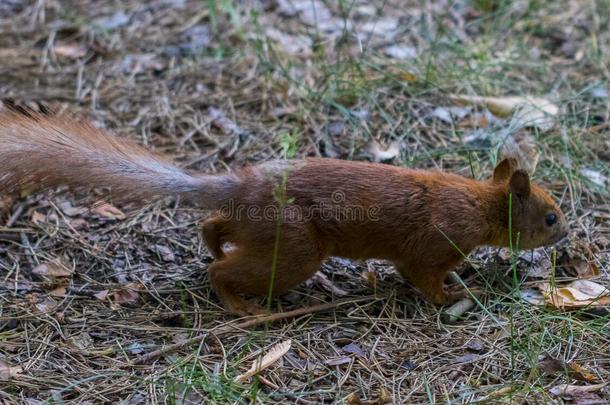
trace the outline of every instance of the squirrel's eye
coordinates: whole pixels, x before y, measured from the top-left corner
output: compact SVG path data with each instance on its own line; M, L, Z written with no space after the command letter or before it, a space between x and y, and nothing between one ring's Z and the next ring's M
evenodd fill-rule
M548 214L545 219L547 225L550 226L554 225L557 221L557 215L553 213L549 214Z

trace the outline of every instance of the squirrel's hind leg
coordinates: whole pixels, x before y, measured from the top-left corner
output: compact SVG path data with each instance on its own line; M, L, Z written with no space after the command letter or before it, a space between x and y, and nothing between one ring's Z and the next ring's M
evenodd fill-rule
M200 227L204 241L210 252L211 252L215 259L221 259L224 257L224 253L222 249L223 239L223 234L222 227L226 220L219 216L212 216L204 220L200 225Z
M274 250L275 238L269 238L257 239L253 237L246 240L242 238L235 242L236 247L229 252L225 252L223 257L210 265L208 270L211 284L218 297L228 311L240 315L258 314L264 312L261 307L251 303L242 297L242 294L262 296L267 296L273 279L272 295L277 295L285 292L305 281L319 270L322 257L313 233L296 224L283 224L274 268Z

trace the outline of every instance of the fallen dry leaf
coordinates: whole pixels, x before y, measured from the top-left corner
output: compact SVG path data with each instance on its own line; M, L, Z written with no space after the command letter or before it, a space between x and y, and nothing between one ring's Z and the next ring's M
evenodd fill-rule
M96 214L109 219L118 220L126 219L126 215L122 211L115 207L110 204L104 202L100 202L95 204L91 211Z
M371 139L365 147L365 152L370 155L374 162L380 162L390 160L396 157L400 154L399 142L395 141L391 142L387 148L383 148L381 144L375 139Z
M289 350L291 347L291 340L287 340L277 344L271 348L267 354L261 358L254 361L251 367L247 372L236 377L233 381L239 382L243 382L255 375L266 369L282 358Z
M105 300L107 297L109 293L109 290L102 290L92 295L99 300Z
M348 405L361 405L362 403L359 396L356 392L354 392L350 394L344 399L345 404Z
M610 290L599 284L589 280L576 280L564 286L552 286L548 283L541 283L537 286L543 294L547 303L558 308L574 308L587 306L598 307L610 305Z
M168 247L164 245L154 245L151 249L160 256L164 261L169 262L174 262L175 260L175 255L172 250Z
M593 392L598 391L603 388L608 384L606 383L602 383L593 385L581 386L566 384L561 384L554 387L549 390L550 393L555 396L567 397L571 397L582 393Z
M49 291L48 295L55 297L65 297L67 293L67 289L65 286L61 286Z
M584 367L576 363L568 363L570 371L570 376L577 380L592 383L590 382L595 382L599 380L597 376L590 371Z
M332 293L335 296L339 297L343 297L349 295L349 293L342 289L338 287L321 272L317 272L311 279L312 282L319 285L327 291Z
M0 381L6 381L15 376L18 374L22 373L23 371L22 367L18 366L11 366L3 361L1 359L0 361Z
M69 277L73 274L72 270L61 264L59 260L55 260L57 261L53 261L41 264L32 269L32 273L39 275L53 277Z
M58 43L53 48L53 53L59 56L76 59L84 57L87 53L87 48L84 46L77 43Z
M342 351L346 352L347 353L356 355L356 356L361 358L365 358L366 356L364 352L357 344L353 343L350 343L342 347Z
M67 339L67 343L73 347L79 350L83 351L90 348L94 346L94 342L91 336L86 332L82 332L78 334L73 336L72 336Z
M50 312L57 307L57 302L51 298L45 298L43 301L39 302L34 305L37 310L41 313L48 313Z
M379 391L379 398L377 402L379 404L384 404L393 403L394 401L392 393L384 387L381 387Z
M600 271L598 267L594 264L582 259L576 258L572 258L568 257L563 265L566 272L580 279L590 278L595 277L600 275Z
M46 222L46 216L43 214L37 211L33 211L32 213L31 220L34 224L38 225L38 224Z
M112 292L114 302L119 304L132 303L136 302L139 298L139 294L138 292L140 285L137 283L129 283L116 290Z
M503 97L487 97L463 95L450 95L449 98L456 103L464 105L474 105L483 106L490 110L494 115L503 118L513 117L516 122L525 127L535 127L544 132L548 131L554 127L555 123L555 117L559 112L559 108L549 101L543 98L529 96L519 97L515 96Z
M597 376L583 366L573 362L567 363L563 360L554 358L549 356L541 360L538 365L541 370L546 374L553 375L559 372L562 373L566 373L572 378L577 380L591 383L599 380Z
M65 215L71 217L81 215L87 212L87 209L82 207L77 207L73 206L71 202L66 200L59 203L58 202L58 206Z

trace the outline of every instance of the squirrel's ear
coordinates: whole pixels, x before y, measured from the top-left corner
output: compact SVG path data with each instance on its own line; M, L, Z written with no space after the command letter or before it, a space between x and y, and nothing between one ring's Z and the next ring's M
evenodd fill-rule
M527 199L530 194L530 181L529 176L526 171L522 170L517 170L510 176L509 188L510 192L515 196L521 201Z
M516 159L512 158L505 158L498 164L494 170L493 177L493 182L498 182L503 181L509 179L512 175L518 168L518 163Z

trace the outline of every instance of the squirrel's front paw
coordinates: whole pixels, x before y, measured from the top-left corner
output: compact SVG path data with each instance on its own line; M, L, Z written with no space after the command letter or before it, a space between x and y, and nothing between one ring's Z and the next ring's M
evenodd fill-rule
M447 292L446 295L448 296L448 300L447 304L453 303L459 300L466 298L472 298L473 295L476 298L480 297L484 291L478 288L467 288L469 289L462 288L456 289L458 290Z
M448 291L443 290L435 294L430 298L433 303L437 305L446 305L451 304L470 295L468 293L465 289L460 289L453 291L446 292Z

